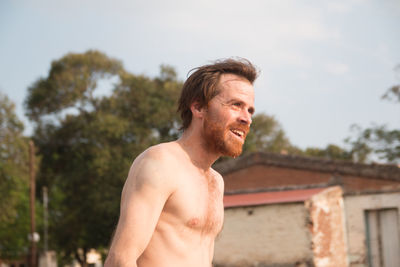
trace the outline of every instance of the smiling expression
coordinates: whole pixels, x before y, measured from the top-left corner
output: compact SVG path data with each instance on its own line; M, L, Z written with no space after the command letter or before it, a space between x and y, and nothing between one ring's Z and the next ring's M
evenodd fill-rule
M241 154L243 145L251 124L251 117L254 112L254 89L250 82L243 78L232 74L225 74L221 76L219 84L219 94L212 99L205 110L206 113L204 118L203 129L204 135L208 148L219 154L227 156L235 157Z

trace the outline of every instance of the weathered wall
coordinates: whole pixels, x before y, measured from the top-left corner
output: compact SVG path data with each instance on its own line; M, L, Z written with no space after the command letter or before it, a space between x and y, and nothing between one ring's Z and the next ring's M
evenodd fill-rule
M332 234L337 236L330 236L340 240L344 234L344 244L327 250L313 251L308 252L308 259L320 266L347 266L345 265L321 265L334 255L342 254L347 245L347 264L352 267L366 266L366 259L364 210L396 207L400 208L400 199L390 192L400 192L400 169L396 166L354 164L349 162L339 162L301 157L258 153L235 160L224 162L217 169L223 174L225 182L225 192L229 193L286 190L341 186L345 197L345 218L339 216L340 201L335 201L336 197L326 198L324 205L331 201L335 210L334 214L324 214L328 211L321 205L312 217L317 223L329 225L331 231L340 231ZM227 259L241 259L243 251L251 250L248 245L259 237L266 240L271 240L281 234L272 234L266 237L263 230L282 232L283 226L278 231L278 225L257 226L257 223L246 217L246 208L236 209L226 211L226 224L220 244L217 240L217 258L221 255ZM264 205L266 217L260 217L260 221L277 220L271 207L284 207L281 205ZM275 247L269 249L278 255L269 255L267 259L278 258L284 254L286 243L279 250ZM234 246L234 252L222 254L223 243L225 248L229 252L231 244L227 240L241 244L242 237L247 245ZM243 237L243 231L229 229L250 229L250 236ZM296 219L287 219L282 221L282 225L295 223ZM260 229L258 234L252 234L252 228ZM285 266L283 262L281 265L258 265L261 266ZM314 253L316 258L325 259L321 261L314 261ZM343 226L345 230L341 227L332 228L335 224ZM320 244L329 243L323 238ZM249 223L248 228L239 225ZM309 244L303 248L311 250ZM287 208L281 208L282 212L286 212ZM303 210L304 218L308 212ZM246 266L241 263L236 266ZM259 247L253 251L260 251ZM235 231L240 233L235 236ZM285 237L281 241L285 243ZM263 248L268 244L262 244ZM346 259L346 255L340 258ZM336 247L340 251L335 251Z
M312 234L312 245L314 257L314 264L318 267L348 267L345 227L344 209L343 204L342 191L340 187L331 187L313 196L310 200L306 201L306 205L309 209L310 217L310 230Z
M368 267L367 259L368 255L366 244L366 228L364 211L368 210L390 208L398 208L400 211L400 192L395 193L387 193L364 195L345 196L344 201L345 207L346 219L348 250L350 265L352 267Z
M311 239L307 224L308 220L307 210L305 208L304 203L293 203L289 204L278 204L253 207L246 207L230 208L225 210L225 217L223 229L216 241L214 262L216 266L236 266L240 267L253 266L311 266L301 264L307 262L312 262Z

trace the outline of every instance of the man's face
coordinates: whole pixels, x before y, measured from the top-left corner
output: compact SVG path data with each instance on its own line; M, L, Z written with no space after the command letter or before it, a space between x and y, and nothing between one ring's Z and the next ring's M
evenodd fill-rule
M203 127L204 137L208 147L219 154L227 156L236 157L241 154L243 145L251 124L251 117L254 112L254 89L250 82L239 76L231 74L223 74L220 79L219 85L220 93L209 102L205 117Z

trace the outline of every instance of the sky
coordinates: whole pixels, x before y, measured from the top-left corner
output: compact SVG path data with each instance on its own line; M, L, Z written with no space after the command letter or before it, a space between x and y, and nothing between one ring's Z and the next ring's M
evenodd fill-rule
M179 79L185 80L190 69L222 58L237 57L247 58L261 70L260 76L255 84L256 112L274 116L281 124L291 143L301 148L312 147L324 147L329 144L345 145L343 140L347 137L354 135L350 130L350 125L357 124L363 128L384 123L390 129L400 129L400 104L382 100L381 96L392 86L400 83L400 73L395 73L395 67L400 64L400 0L333 0L329 1L311 0L304 1L286 0L250 0L246 1L230 0L149 0L145 1L125 0L106 1L102 0L1 0L0 5L0 92L7 95L16 105L17 116L25 123L25 134L29 135L32 131L32 126L24 115L23 103L29 86L41 77L47 77L52 61L60 58L69 52L82 53L90 49L98 50L123 62L125 69L132 73L154 77L158 75L161 64L169 64L177 70ZM110 94L112 87L102 88L104 94Z

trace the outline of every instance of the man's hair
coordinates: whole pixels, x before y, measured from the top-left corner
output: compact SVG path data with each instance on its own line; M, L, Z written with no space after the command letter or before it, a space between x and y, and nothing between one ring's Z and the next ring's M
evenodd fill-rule
M198 102L201 107L207 106L210 100L214 97L219 94L219 89L218 84L222 74L235 74L248 80L252 85L258 75L258 72L255 66L249 61L246 59L241 58L237 59L231 59L219 60L211 64L202 66L191 70L194 71L184 83L179 101L178 110L182 119L182 125L181 129L184 130L188 128L192 120L192 113L190 107L193 102Z

